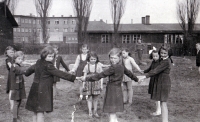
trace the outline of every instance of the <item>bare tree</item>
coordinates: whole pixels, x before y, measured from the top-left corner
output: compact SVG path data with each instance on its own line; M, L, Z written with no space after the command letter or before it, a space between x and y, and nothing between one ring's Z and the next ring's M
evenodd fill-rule
M118 32L120 24L121 19L123 16L125 11L126 5L126 1L128 0L110 0L110 6L111 14L113 22L114 35L112 39L113 46L116 46L116 42L118 39Z
M14 15L15 13L16 8L19 1L17 0L5 0L6 4L9 8L12 14Z
M189 52L189 48L191 48L191 46L194 46L194 37L193 32L195 28L196 19L197 19L199 11L199 7L200 3L199 0L184 0L182 1L178 1L177 6L177 12L179 23L183 31L184 37L184 42L183 46L184 54L188 54Z
M40 18L41 24L40 22L42 31L42 36L44 43L47 43L49 38L47 30L47 19L49 11L51 7L52 0L34 0L35 2L35 4L36 10Z
M87 39L86 40L87 36L86 38L88 24L90 15L92 8L92 4L93 0L72 0L74 12L75 14L76 17L77 15L77 25L78 41L79 45L83 44Z

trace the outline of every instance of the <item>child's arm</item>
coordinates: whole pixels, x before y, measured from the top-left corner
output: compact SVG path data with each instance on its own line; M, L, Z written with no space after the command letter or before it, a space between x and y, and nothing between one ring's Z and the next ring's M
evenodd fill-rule
M138 82L139 79L130 71L124 66L124 74L125 74L129 77L136 82Z
M14 73L18 75L25 74L25 73L27 69L26 67L13 66L12 64L11 69L11 71L15 72Z
M35 64L33 65L26 70L25 75L25 76L29 76L35 72L35 65L37 64Z
M60 61L62 65L65 69L67 71L69 71L69 68L68 67L63 60L61 56L59 57L61 57Z
M133 58L130 58L130 61L133 67L135 67L138 71L142 73L142 71Z
M145 71L144 69L144 73L148 73L151 69L152 63Z
M76 59L75 63L71 71L74 72L76 71L79 65L80 61L80 55L78 55Z
M66 72L61 71L55 68L53 64L51 63L50 62L47 66L47 71L51 74L61 78L69 81L74 82L74 81L76 78L76 76L68 73Z

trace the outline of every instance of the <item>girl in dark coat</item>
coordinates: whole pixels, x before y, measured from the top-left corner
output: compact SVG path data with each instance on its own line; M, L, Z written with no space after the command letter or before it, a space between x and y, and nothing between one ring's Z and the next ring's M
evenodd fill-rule
M30 90L26 105L26 109L27 109L34 112L34 114L33 118L34 122L44 122L44 112L52 112L53 110L53 88L54 76L56 76L72 82L77 78L76 76L68 73L63 72L55 68L52 62L54 58L55 54L53 48L51 47L45 47L41 52L41 59L37 60L36 64L27 69L26 73L24 74L27 76L32 75L30 74L35 73L34 80Z
M160 58L158 51L156 50L152 50L151 54L150 55L150 59L154 59L153 60L150 66L150 67L145 70L144 69L144 73L147 73L152 70L156 68L159 64L159 56ZM155 92L153 92L154 86L154 85L157 81L158 78L156 74L154 77L153 75L150 79L148 93L151 94L151 99L152 97L153 95L154 97ZM153 112L152 114L153 116L160 115L161 113L160 101L156 101L156 112Z
M162 118L162 122L168 122L168 113L167 102L169 95L171 87L171 82L169 74L170 74L171 65L172 61L170 57L172 53L170 48L166 46L162 46L160 49L159 53L161 58L160 61L159 65L154 69L149 71L144 77L145 78L146 78L158 75L157 76L158 78L154 84L153 90L152 93L152 99L157 101L161 101L161 108Z
M200 43L197 43L196 46L197 51L196 60L196 66L198 67L198 71L200 75Z
M102 78L109 77L109 81L106 88L106 92L104 102L103 108L103 112L109 113L110 115L110 122L117 122L117 119L116 112L123 112L124 110L123 98L121 84L123 79L123 75L125 74L133 80L137 82L138 82L138 78L123 66L121 62L121 50L117 48L113 48L109 53L110 63L111 61L111 66L106 70L102 72L97 74L90 77L83 78L82 80L85 81L90 81L92 82L100 80Z
M6 61L5 59L7 70L8 70L7 85L6 89L6 93L9 93L9 97L10 107L11 112L12 111L14 103L14 100L11 100L10 97L11 96L10 87L11 83L10 76L11 78L10 74L10 70L11 66L14 62L13 58L14 54L14 50L15 51L13 47L9 46L5 49L5 54L7 57Z
M12 67L11 65L10 74L11 78L10 76L11 81L10 90L11 95L10 98L12 100L14 100L13 111L12 110L13 118L13 122L17 122L18 115L19 111L20 103L21 105L21 100L26 98L25 90L24 81L23 75L25 70L21 67L22 62L24 58L24 53L22 51L18 51L16 52L15 53L13 58L15 63L13 63Z

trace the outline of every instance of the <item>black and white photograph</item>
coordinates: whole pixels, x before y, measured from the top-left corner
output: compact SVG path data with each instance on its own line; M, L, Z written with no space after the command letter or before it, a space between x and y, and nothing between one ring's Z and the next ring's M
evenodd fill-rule
M200 13L200 0L0 0L0 122L200 122Z

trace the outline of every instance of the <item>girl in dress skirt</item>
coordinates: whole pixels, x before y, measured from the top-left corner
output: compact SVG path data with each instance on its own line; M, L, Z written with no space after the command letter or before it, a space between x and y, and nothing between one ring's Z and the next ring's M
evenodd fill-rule
M12 111L14 103L14 102L15 101L10 99L11 95L10 89L11 85L10 87L11 83L10 78L10 70L11 66L14 62L13 58L14 54L15 51L13 47L9 46L5 49L5 53L4 54L6 55L7 59L5 60L7 69L8 71L7 84L6 93L10 94L9 95L10 109Z
M89 49L87 44L83 44L81 47L81 49L80 49L82 53L81 54L77 56L74 66L70 72L71 73L75 73L76 71L76 76L78 77L83 76L83 70L85 66L87 63L87 58ZM83 96L83 84L81 84L79 88L80 92L80 96L79 100L82 100Z
M100 116L97 114L97 110L98 100L100 94L103 89L103 78L99 80L94 82L84 82L85 86L84 88L88 97L87 101L88 105L89 113L89 117L92 117L93 115L98 118ZM84 77L89 76L90 76L94 75L103 71L102 68L102 64L99 63L99 59L96 53L94 52L90 52L88 56L87 62L88 60L88 62L85 67L83 71L84 73ZM92 103L94 106L94 111L92 114Z
M125 104L129 103L127 104L131 105L132 104L133 90L132 85L132 81L128 76L124 75L123 84L122 83L123 95L123 99ZM140 73L144 73L142 71L135 61L131 56L130 52L127 48L123 48L125 49L122 49L122 58L123 56L122 62L125 67L130 71L133 73L134 68L136 68Z
M144 73L147 73L151 70L155 69L159 64L159 56L160 58L158 51L156 50L152 50L152 52L150 52L150 59L154 59L153 60L150 66L150 67L145 70L144 69ZM158 77L156 74L154 77L153 75L150 79L148 92L151 96L151 100L153 95L152 92L153 94L154 83L156 83L158 78ZM160 101L156 101L156 112L153 112L152 115L155 116L160 115L161 113Z
M13 122L17 122L18 117L19 109L21 102L21 100L26 98L24 82L23 74L24 74L25 69L22 68L21 65L24 59L24 53L22 51L19 51L15 52L15 53L13 58L15 63L12 64L14 65L12 65L10 70L11 78L10 92L11 94L10 99L13 100L14 100L13 111L12 110L13 118Z
M102 72L92 76L89 76L85 78L82 77L82 80L85 81L89 81L94 82L100 80L100 79L108 76L109 78L109 80L107 84L106 91L103 108L103 112L108 113L109 113L110 117L110 122L118 122L116 114L116 112L123 112L124 110L123 97L122 93L122 89L121 84L123 79L123 75L125 74L135 81L138 82L138 78L130 71L125 68L122 64L122 54L120 49L118 48L113 48L109 53L109 57L111 64L111 66L106 70Z
M149 77L156 76L157 78L157 80L155 80L152 90L153 90L151 95L151 99L155 100L156 101L161 101L161 108L162 118L162 122L168 122L168 111L167 102L169 95L171 87L170 72L172 61L171 57L172 53L171 49L170 48L166 46L162 46L159 51L159 54L161 58L160 61L159 65L155 68L149 71L143 78L147 78Z
M31 67L27 69L25 75L28 76L34 73L35 73L34 78L29 94L26 105L26 109L30 111L34 112L33 118L33 122L44 122L44 112L52 112L53 110L53 88L54 76L55 76L59 77L68 81L74 82L75 78L76 79L78 78L76 76L59 70L55 68L54 63L53 65L53 60L55 56L55 53L53 48L49 46L50 47L45 47L41 52L40 57L41 55L41 59L37 60L36 64L32 65Z

